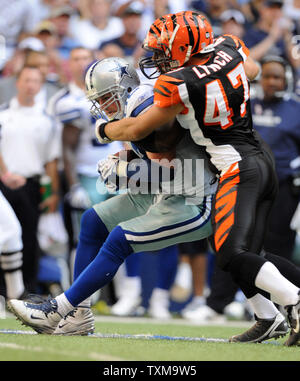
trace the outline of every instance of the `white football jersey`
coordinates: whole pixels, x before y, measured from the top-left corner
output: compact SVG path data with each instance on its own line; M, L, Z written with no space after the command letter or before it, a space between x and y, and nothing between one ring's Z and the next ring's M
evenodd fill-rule
M91 103L86 97L85 92L74 83L70 83L67 87L59 91L53 98L51 108L62 124L66 124L69 123L81 130L78 146L76 150L76 160L75 167L78 174L94 177L98 176L96 163L100 160L106 158L108 154L113 154L121 150L123 147L122 143L118 142L114 142L110 144L103 144L99 143L95 135L95 122L90 113Z
M162 184L162 193L180 194L186 197L190 197L192 203L200 203L203 197L207 195L214 194L217 186L217 182L215 176L209 168L209 162L204 149L200 146L194 143L188 131L176 147L176 156L174 160L175 176L172 181L165 180ZM127 101L125 112L125 117L135 117L149 109L153 104L153 87L149 84L143 84L134 89ZM129 144L138 156L142 158L146 157L145 151L139 148L133 142Z

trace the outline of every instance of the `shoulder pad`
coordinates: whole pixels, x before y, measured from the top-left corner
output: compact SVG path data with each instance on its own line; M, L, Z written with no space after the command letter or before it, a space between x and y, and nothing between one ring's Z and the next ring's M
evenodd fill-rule
M153 103L153 89L152 85L147 84L143 84L134 89L133 91L128 98L127 101L125 109L125 116L128 117L134 117L147 110Z

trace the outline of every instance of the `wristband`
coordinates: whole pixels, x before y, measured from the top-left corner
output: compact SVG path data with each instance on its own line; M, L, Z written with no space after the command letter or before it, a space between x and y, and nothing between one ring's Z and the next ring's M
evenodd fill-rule
M101 124L97 124L97 121L96 123L95 130L95 134L99 142L103 144L111 143L112 141L105 133L105 128L107 124L113 122L117 120L118 119L116 119L106 122L102 122Z
M97 138L100 143L105 144L110 143L111 141L105 134L104 129L107 124L107 122L106 122L99 125L98 126L96 122L95 130L95 134Z

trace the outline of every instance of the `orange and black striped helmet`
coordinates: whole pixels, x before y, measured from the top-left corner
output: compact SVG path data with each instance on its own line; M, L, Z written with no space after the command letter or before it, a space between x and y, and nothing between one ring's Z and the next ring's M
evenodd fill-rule
M213 39L214 39L213 32L211 25L203 15L195 11L183 11L178 13L165 15L155 21L151 26L144 41L143 46L146 50L150 50L156 53L157 57L152 57L152 61L156 61L159 71L168 69L168 71L182 66L195 54L203 54L208 53L214 50ZM162 68L163 60L165 66Z

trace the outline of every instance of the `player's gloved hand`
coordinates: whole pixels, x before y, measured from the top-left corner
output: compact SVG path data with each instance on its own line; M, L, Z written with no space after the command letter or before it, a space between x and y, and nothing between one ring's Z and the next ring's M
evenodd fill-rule
M107 159L103 159L98 162L98 170L100 177L103 182L106 182L110 176L117 176L117 172L119 161L119 157L115 155L108 155Z
M66 196L67 200L72 208L76 209L85 210L92 206L92 204L87 192L80 184L75 184L73 185L72 185L69 192L68 192Z
M116 119L109 121L105 121L102 119L100 119L96 121L95 128L95 134L98 140L101 144L105 144L110 143L113 141L107 137L105 133L105 126L109 123L116 121L118 120Z
M103 181L109 193L114 193L119 190L127 188L127 170L128 162L124 160L121 160L119 156L115 155L108 155L107 159L100 160L98 163L98 173L99 171L101 181Z

